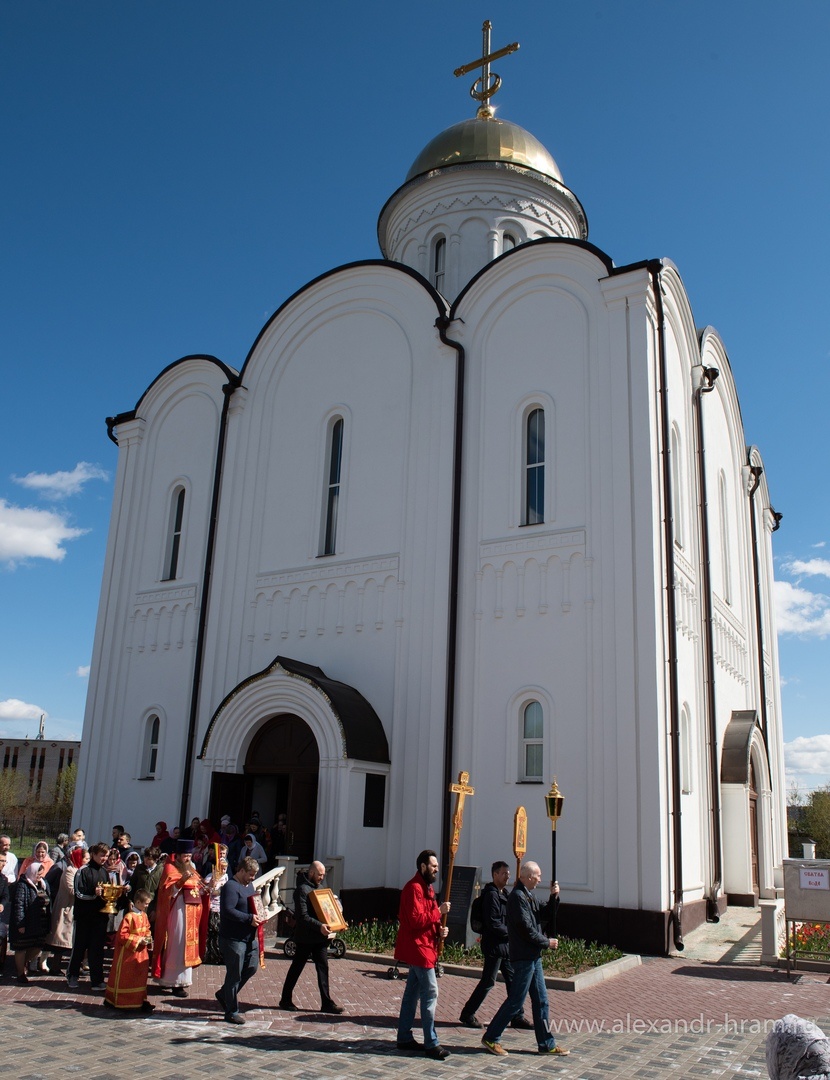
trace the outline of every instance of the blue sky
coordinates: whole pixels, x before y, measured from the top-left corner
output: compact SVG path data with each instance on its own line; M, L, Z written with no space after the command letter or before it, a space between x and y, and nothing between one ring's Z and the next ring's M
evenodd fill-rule
M377 256L376 217L423 145L436 133L473 113L468 77L455 80L452 69L479 56L482 19L492 19L494 48L518 39L522 49L494 66L504 79L498 113L526 127L547 146L588 213L591 240L620 264L664 255L679 265L698 325L714 324L726 343L738 386L747 441L761 446L774 506L785 514L775 540L787 769L806 788L830 780L830 503L823 493L830 353L828 252L830 7L824 0L583 0L579 3L422 0L413 4L187 0L6 0L0 7L0 146L0 349L3 377L0 435L0 737L35 734L41 712L50 738L80 737L116 458L103 418L131 408L159 370L182 355L206 351L239 368L263 321L298 287L336 264Z

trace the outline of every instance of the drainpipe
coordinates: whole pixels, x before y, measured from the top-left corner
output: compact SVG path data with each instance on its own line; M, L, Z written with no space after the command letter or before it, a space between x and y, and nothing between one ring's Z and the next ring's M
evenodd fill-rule
M667 365L665 341L665 318L660 277L662 269L661 260L650 260L648 264L656 306L658 338L658 373L660 402L660 423L664 512L665 581L666 604L669 694L669 708L672 786L673 881L674 903L671 913L671 921L674 946L679 951L685 949L682 934L682 912L683 904L680 753L678 668L676 617L673 505L670 451L670 422L667 393Z
M705 465L705 447L702 411L702 395L712 391L719 372L716 368L703 368L701 381L693 394L697 447L701 565L701 578L702 620L705 697L708 738L708 760L710 776L710 820L711 882L707 899L707 920L714 923L719 921L717 902L721 887L723 862L720 823L720 781L718 768L714 646L713 639L713 611L707 487Z
M465 372L465 350L461 344L448 338L446 332L452 321L446 314L437 318L435 323L441 342L457 351L452 507L448 627L443 764L442 824L441 829L442 845L450 833L452 766L454 731L456 669L457 657L461 502ZM442 882L445 878L448 853L442 852Z
M222 387L224 398L221 416L215 466L210 516L201 591L201 599L192 684L179 818L181 826L189 820L188 815L198 709L207 621L209 591L211 579L224 455L227 431L227 418L231 396L241 384L239 377L235 377Z
M766 688L763 659L764 649L760 579L760 562L754 500L764 468L759 465L754 466L748 461L749 472L752 478L752 485L749 491L751 532L753 567L753 578L756 618L756 636L759 661L759 709L763 734L768 756L767 732L768 718L766 699ZM783 515L776 512L769 507L774 519L773 532L778 530Z

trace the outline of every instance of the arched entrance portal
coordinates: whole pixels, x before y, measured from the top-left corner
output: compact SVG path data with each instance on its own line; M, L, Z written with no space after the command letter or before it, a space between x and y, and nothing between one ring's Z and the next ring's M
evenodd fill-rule
M211 795L211 820L217 821L224 812L241 824L249 819L253 810L258 811L264 826L270 829L284 814L286 826L284 839L277 838L272 829L274 853L295 855L300 862L309 862L314 856L319 768L319 749L312 730L304 720L294 714L284 714L266 721L254 737L247 751L242 774L214 774Z

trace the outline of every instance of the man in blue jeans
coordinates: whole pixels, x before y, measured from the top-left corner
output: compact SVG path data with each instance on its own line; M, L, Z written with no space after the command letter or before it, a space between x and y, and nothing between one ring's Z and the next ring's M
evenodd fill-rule
M434 1022L438 992L435 971L438 940L447 935L447 928L441 926L441 917L451 909L448 900L438 906L432 885L438 875L438 861L435 851L425 850L416 857L417 873L403 888L399 908L399 926L394 953L395 959L409 965L409 972L402 1000L397 1035L397 1049L403 1052L423 1053L430 1058L442 1061L450 1055L439 1045ZM419 999L424 1041L423 1046L413 1038L412 1028Z
M532 1007L533 1024L539 1053L565 1055L570 1052L558 1045L549 1029L548 1001L541 959L543 949L558 947L558 939L549 937L541 930L552 906L558 901L558 882L551 883L550 900L540 908L533 893L541 879L541 871L537 863L527 862L521 867L519 879L507 901L507 922L509 957L513 967L513 981L507 998L491 1021L482 1038L482 1044L487 1051L498 1056L504 1056L508 1053L499 1040L510 1021L520 1014L525 997L529 991Z
M259 964L259 954L257 938L257 928L263 920L250 910L249 899L254 893L253 882L259 871L259 865L255 859L247 857L242 860L234 877L228 880L221 890L220 901L219 947L226 967L226 976L223 986L215 995L223 1009L225 1022L240 1025L246 1023L238 1010L238 994L247 982L257 971Z

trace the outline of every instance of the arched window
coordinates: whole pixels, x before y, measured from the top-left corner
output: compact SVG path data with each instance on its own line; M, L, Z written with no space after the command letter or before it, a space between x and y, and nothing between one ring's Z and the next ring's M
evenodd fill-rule
M545 416L543 408L535 408L529 414L526 421L524 447L524 502L523 525L530 525L544 522L545 518Z
M326 460L327 464L326 481L324 487L320 555L330 555L335 553L336 547L337 524L341 484L341 472L344 426L343 417L336 417L329 426L329 430Z
M440 236L435 239L433 246L432 269L432 283L439 292L443 290L445 281L446 259L446 237Z
M539 701L529 701L522 710L521 721L520 754L520 780L541 782L543 778L543 754L544 722L542 706Z
M671 432L671 451L672 511L675 543L682 548L684 544L685 525L683 509L684 505L684 495L682 483L682 474L680 450L680 440L677 428L673 426Z
M155 778L159 763L158 759L160 739L160 717L154 714L149 717L146 723L143 753L142 776L146 779Z
M728 604L732 603L731 590L731 563L729 537L729 521L727 505L727 489L725 476L722 471L719 475L719 505L720 527L722 574L722 588L724 601Z
M513 249L517 246L515 236L508 232L504 232L502 239L502 253Z
M178 576L185 502L185 488L177 487L173 493L170 507L165 564L165 570L163 580L174 580Z

